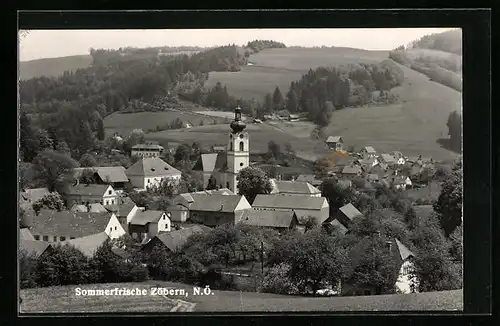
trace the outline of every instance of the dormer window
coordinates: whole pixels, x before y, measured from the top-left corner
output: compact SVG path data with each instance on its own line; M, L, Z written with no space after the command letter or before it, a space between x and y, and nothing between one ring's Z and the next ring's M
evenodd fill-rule
M109 190L108 193L108 195L111 195L112 194L112 190Z

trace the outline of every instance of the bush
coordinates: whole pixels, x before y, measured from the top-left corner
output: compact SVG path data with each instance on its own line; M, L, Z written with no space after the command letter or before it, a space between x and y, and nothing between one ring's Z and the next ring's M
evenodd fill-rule
M280 263L269 270L265 276L261 286L261 291L263 292L281 294L296 294L299 292L297 287L295 283L290 280L289 273L291 268L289 264L284 263Z
M37 259L35 255L24 250L21 250L19 257L20 287L21 289L26 288L31 288L37 286L36 279L36 275Z

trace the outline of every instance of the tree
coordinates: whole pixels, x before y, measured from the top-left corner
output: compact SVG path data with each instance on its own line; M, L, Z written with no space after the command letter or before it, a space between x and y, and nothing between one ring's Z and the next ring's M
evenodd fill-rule
M286 102L286 106L287 110L291 113L294 113L298 111L299 102L298 99L296 92L292 89L291 88L287 94Z
M54 191L55 190L60 192L63 188L71 183L73 176L73 169L78 166L78 162L74 161L72 158L60 153L50 150L46 150L39 153L35 158L33 162L33 166L35 173L35 178L47 186L50 191Z
M70 149L68 145L65 141L61 140L57 140L54 147L55 149L55 151L62 153L66 155L70 155Z
M75 151L80 155L94 149L96 144L96 140L89 123L87 121L81 120L79 125L78 134Z
M93 167L97 166L97 161L93 155L89 153L84 153L86 154L83 154L79 161L81 167Z
M43 208L60 211L65 210L65 207L64 202L58 192L53 192L51 193L45 195L45 196L33 203L33 207L34 211L38 214L39 211Z
M441 226L445 232L447 238L455 229L455 228L462 224L462 183L463 177L461 163L459 162L455 164L452 172L444 182L443 181L441 192L436 203L434 205L434 209L438 214Z
M321 189L323 197L327 198L330 206L330 214L334 213L343 206L356 200L354 191L350 188L345 188L338 184L338 182L334 179L330 178L325 180L322 184Z
M272 191L272 186L268 178L264 172L260 169L253 167L247 167L239 171L237 177L239 194L244 196L252 204L255 198L258 194L268 194Z
M175 162L185 161L189 161L190 160L191 152L191 147L186 144L182 144L178 146L174 155Z
M144 143L145 141L145 135L142 129L136 129L132 130L126 142L127 145L129 149L138 144Z
M452 149L458 152L461 152L462 132L462 119L461 114L456 111L452 111L449 115L447 123L448 130L449 130L448 134L450 137L450 144Z
M450 236L451 245L450 248L450 254L453 261L461 265L462 265L463 261L463 225L459 225L453 232Z
M265 276L261 286L262 292L268 293L285 294L298 294L299 291L295 282L290 279L291 266L286 263L281 263L276 265L269 269Z
M23 160L26 162L31 162L35 157L40 149L40 145L39 140L36 136L35 131L31 125L31 121L24 111L21 109L20 118L20 150L22 154Z
M153 279L158 280L167 280L168 276L167 272L169 262L172 258L172 256L167 250L164 246L154 246L150 253L146 255L145 263L147 264L148 268L149 274Z
M272 111L274 106L273 103L273 98L271 94L269 93L267 93L264 98L264 105L265 111L269 113L270 112Z
M282 109L284 104L284 99L282 94L278 86L276 86L276 87L273 94L272 101L273 105L273 109L277 111Z
M216 179L212 176L214 175L211 175L208 181L208 183L206 189L207 190L212 190L217 188L216 181Z
M105 131L103 121L100 117L97 121L97 139L101 141L103 141L105 138Z
M281 152L280 145L276 143L273 141L269 141L268 146L268 154L269 152L272 156L272 157L276 158L276 159L280 157Z
M25 250L21 250L19 253L19 269L20 287L21 289L28 288L32 288L36 286L36 272L37 258L33 252L28 252Z

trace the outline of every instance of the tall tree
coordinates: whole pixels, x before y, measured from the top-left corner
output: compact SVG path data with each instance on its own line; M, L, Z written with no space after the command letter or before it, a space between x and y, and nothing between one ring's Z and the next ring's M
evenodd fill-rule
M286 106L287 110L291 113L294 113L298 111L298 107L299 103L298 98L296 92L292 89L290 89L286 97Z
M105 139L105 131L103 121L102 119L98 119L96 123L97 124L96 129L97 127L97 139L101 141Z
M35 178L48 187L50 191L55 190L59 192L66 186L72 182L73 174L73 168L78 167L78 162L63 154L49 150L45 150L37 155L33 161L33 166L35 173Z
M34 159L37 154L39 150L39 140L36 136L36 134L32 127L31 122L29 118L24 111L21 111L20 116L20 150L22 153L23 160L26 162L30 162Z
M265 111L269 113L270 112L273 110L273 98L271 94L269 93L267 93L264 98L264 107Z
M142 129L134 129L130 134L126 142L128 147L131 148L134 146L145 142L145 137L144 133Z
M239 171L237 178L239 193L240 195L244 195L247 200L252 204L257 194L268 194L272 191L272 186L268 178L264 172L260 169L253 167L247 167Z
M86 154L83 154L79 161L81 167L93 167L97 166L97 161L93 155L88 153L84 153Z
M443 181L441 192L436 203L434 205L434 210L438 213L441 226L444 231L446 236L449 236L455 229L457 227L462 224L462 201L463 191L462 186L463 178L462 165L460 161L455 163L452 172L444 182Z
M284 105L284 99L282 94L278 86L276 86L276 87L273 94L273 109L277 111L282 109Z
M272 155L271 156L275 158L279 158L281 154L281 150L280 145L274 142L275 141L270 141L268 144L268 153Z
M448 130L449 130L448 134L450 137L450 144L452 149L458 152L461 152L462 132L462 118L461 114L456 111L452 111L449 115L447 123Z

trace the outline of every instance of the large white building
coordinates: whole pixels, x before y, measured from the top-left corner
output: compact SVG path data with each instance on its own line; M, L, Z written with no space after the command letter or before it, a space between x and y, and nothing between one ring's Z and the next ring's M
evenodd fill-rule
M164 179L171 181L175 184L179 182L181 178L181 172L157 157L153 157L147 158L143 157L126 170L126 174L133 186L140 189L146 189L155 186L159 186Z
M161 145L155 144L151 144L147 143L149 144L138 144L132 147L131 150L131 156L152 157L159 157L161 153L162 153L164 149Z

